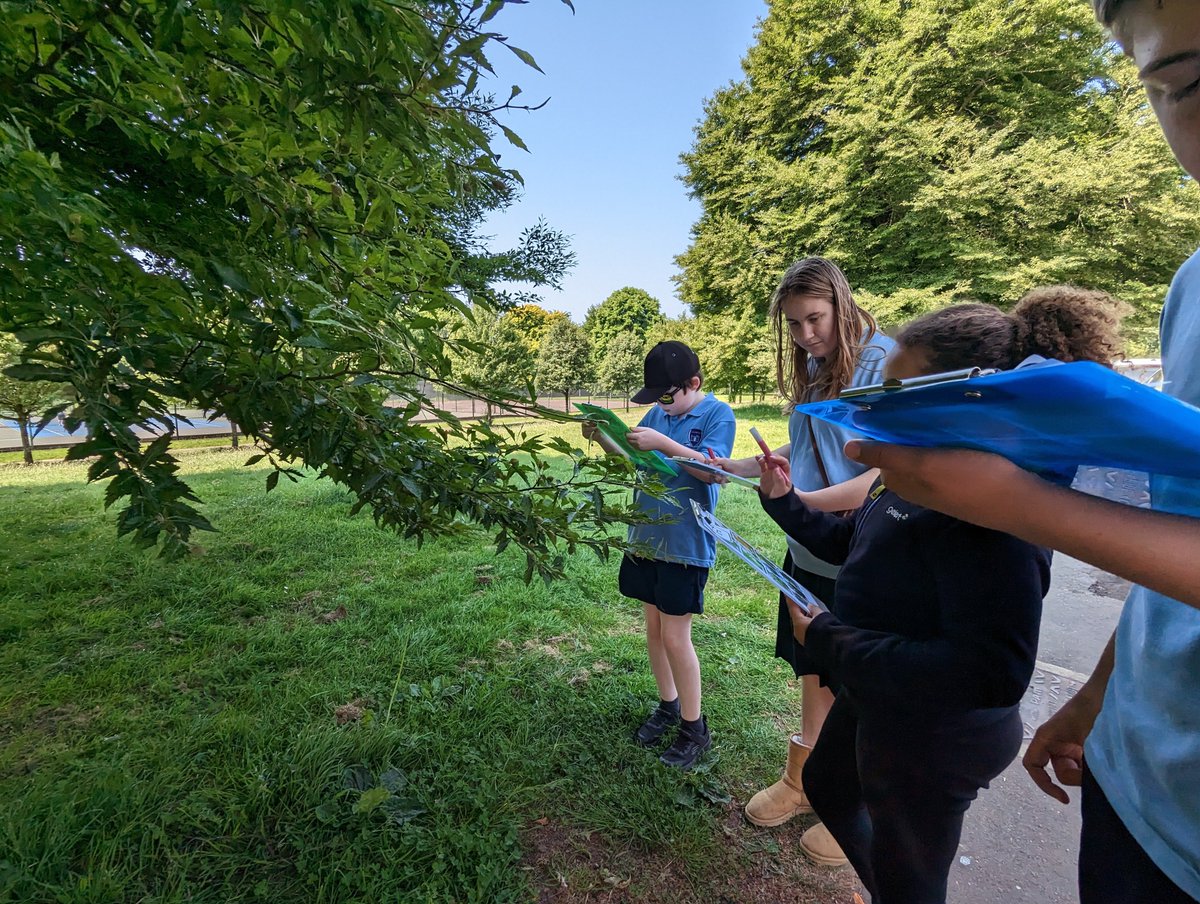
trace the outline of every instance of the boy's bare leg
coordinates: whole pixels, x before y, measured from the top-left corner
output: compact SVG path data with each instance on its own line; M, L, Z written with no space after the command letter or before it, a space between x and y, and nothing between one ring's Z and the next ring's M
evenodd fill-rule
M663 616L655 606L643 603L645 617L647 650L652 672L656 682L661 701L674 701L678 695L672 668L664 645L662 619L670 616Z
M834 694L827 688L821 686L818 677L814 675L803 675L802 680L802 743L810 748L816 743L822 727L834 701Z
M659 613L662 628L661 633L662 641L680 701L682 719L686 721L699 720L701 713L701 686L699 662L691 640L692 615L668 615Z

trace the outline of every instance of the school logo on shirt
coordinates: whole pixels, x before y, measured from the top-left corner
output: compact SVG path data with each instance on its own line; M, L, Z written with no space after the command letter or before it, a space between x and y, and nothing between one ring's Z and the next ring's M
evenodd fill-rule
M702 438L702 431L697 428L690 429L688 443L690 447L697 448Z

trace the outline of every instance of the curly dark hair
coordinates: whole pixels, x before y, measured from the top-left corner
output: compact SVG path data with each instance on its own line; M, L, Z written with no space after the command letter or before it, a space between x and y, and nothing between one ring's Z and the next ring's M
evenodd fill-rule
M1025 294L1009 314L993 306L977 302L958 304L924 315L901 328L896 340L904 347L924 350L934 373L974 367L1010 369L1032 354L1067 362L1085 360L1108 365L1124 351L1120 333L1121 318L1132 310L1124 303L1103 292L1066 285L1038 287Z

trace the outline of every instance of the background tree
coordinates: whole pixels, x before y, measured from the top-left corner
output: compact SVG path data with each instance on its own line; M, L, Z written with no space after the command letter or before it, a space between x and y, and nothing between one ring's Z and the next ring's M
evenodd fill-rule
M617 393L624 398L624 409L629 411L631 395L641 386L644 375L645 345L634 333L626 333L617 336L609 343L605 355L598 365L596 375L599 386L607 392Z
M1168 153L1130 67L1096 25L1086 5L1069 0L1017 0L1001 5L975 0L846 0L835 17L822 0L772 0L756 42L742 63L746 78L720 91L708 102L691 151L684 155L685 182L704 207L689 248L679 259L681 296L699 313L734 309L763 312L780 273L792 260L818 252L843 264L853 284L882 302L884 323L895 323L923 310L963 296L1007 304L1036 283L1072 282L1104 289L1138 306L1141 325L1154 321L1171 273L1200 239L1200 195Z
M477 307L452 321L448 334L448 349L453 379L463 387L476 393L485 402L487 419L492 419L495 397L524 396L527 402L532 400L529 390L535 361L522 335L510 319L486 308Z
M542 338L554 323L570 321L569 315L561 311L549 311L536 304L529 303L520 305L505 312L504 318L518 333L529 349L532 356L536 358Z
M23 371L20 356L20 344L10 334L0 333L0 415L15 420L19 430L24 462L29 465L33 463L31 425L41 414L67 398L69 388L63 384L35 380L31 381L16 378L8 373L10 369L18 375Z
M651 328L663 320L659 301L640 288L626 287L613 292L601 303L588 309L583 326L591 342L594 360L597 364L604 359L609 343L617 336L627 332L643 340Z
M72 448L69 458L94 457L88 479L110 481L106 501L126 500L117 530L173 556L186 552L193 529L209 527L189 486L177 477L168 433L142 450L133 427L169 423L170 397L228 417L275 465L267 488L301 464L350 488L380 523L417 538L475 522L525 549L528 573L558 571L564 553L584 544L602 552L617 546L607 522L634 515L591 494L600 480L629 472L604 461L585 464L566 486L550 469L541 440L521 440L445 415L432 428L414 420L430 403L422 387L447 385L450 365L441 340L442 314L475 301L502 304L492 281L514 276L550 286L570 263L563 236L539 223L509 255L481 252L477 226L488 212L513 201L518 175L500 166L492 135L522 144L496 117L520 91L499 100L480 88L490 52L512 52L534 66L531 55L508 45L489 23L505 4L496 0L440 0L409 4L370 0L299 3L149 0L31 0L5 6L0 21L0 90L6 106L0 129L0 326L23 342L23 379L68 383L77 397L66 425L86 424L89 440Z
M553 324L543 339L536 366L536 382L539 392L560 393L564 395L564 410L570 411L570 398L576 391L585 386L593 379L591 348L586 335L582 329L569 321L559 322Z

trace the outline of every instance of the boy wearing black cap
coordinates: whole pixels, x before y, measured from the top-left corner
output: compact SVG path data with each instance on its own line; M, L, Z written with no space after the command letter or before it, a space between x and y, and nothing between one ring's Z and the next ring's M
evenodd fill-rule
M660 758L666 765L690 769L711 745L711 736L701 710L700 668L691 639L692 616L703 612L703 590L715 556L715 541L699 527L691 511L692 499L711 512L715 506L719 487L700 473L683 471L663 481L670 491L662 500L637 492L636 500L641 509L651 515L673 519L673 523L633 526L628 541L645 555L625 554L619 569L619 589L622 595L642 602L646 618L648 655L660 697L660 704L634 734L642 746L655 745L672 727L679 726L672 744ZM657 343L644 360L644 386L632 398L633 403L655 404L627 435L629 444L641 450L705 460L707 449L716 457L727 457L731 453L736 421L730 406L701 390L702 380L698 356L683 342L669 341ZM621 452L590 423L584 426L584 436L599 442L609 453Z

